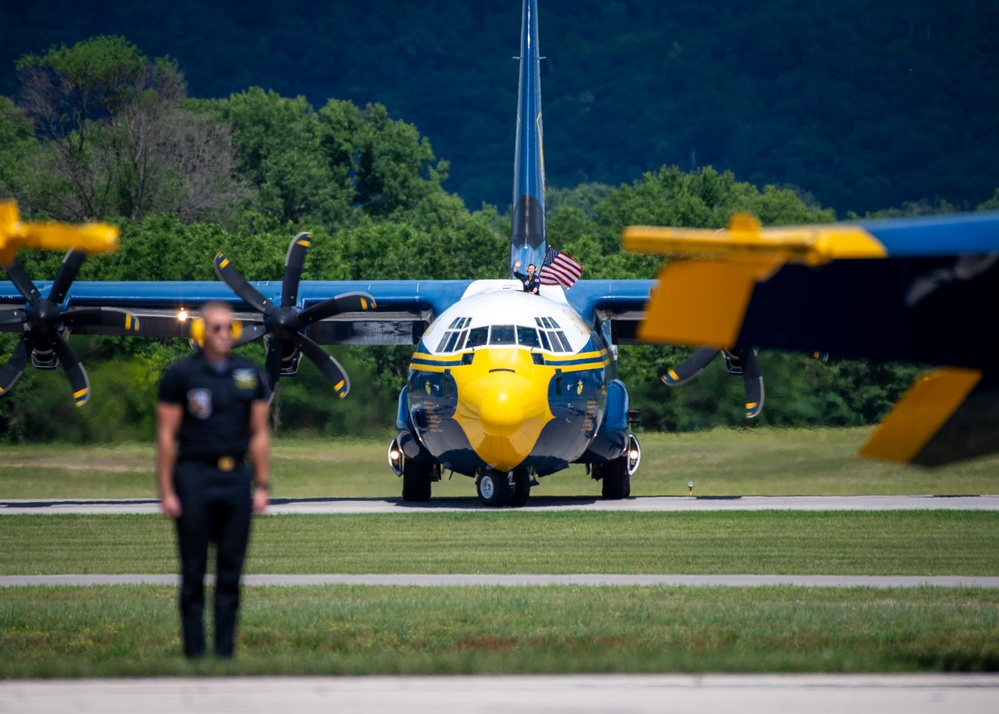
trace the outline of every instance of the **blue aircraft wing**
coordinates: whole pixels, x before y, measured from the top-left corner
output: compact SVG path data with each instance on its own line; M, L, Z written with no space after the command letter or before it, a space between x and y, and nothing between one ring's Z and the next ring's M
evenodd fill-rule
M664 268L639 337L648 341L742 349L752 346L887 361L905 361L947 367L916 384L863 449L863 454L933 466L972 456L999 451L999 340L990 312L999 302L999 212L762 229L751 217L736 216L726 231L694 231L681 229L632 227L623 231L625 249L710 257L706 260L672 261Z
M374 310L346 312L318 321L311 327L310 336L320 344L371 345L411 345L417 343L426 328L434 318L460 299L472 281L456 280L388 281L301 281L298 290L299 307L307 309L340 294L361 292L370 295L375 301ZM127 310L139 320L139 330L126 330L104 325L81 326L72 330L78 334L122 334L164 338L187 338L187 325L177 317L181 310L193 311L207 301L227 302L245 323L257 322L261 316L220 281L168 281L156 282L123 281L119 282L77 282L68 290L64 308L110 308ZM568 303L591 325L609 323L614 344L634 344L654 280L581 280L565 293ZM262 281L250 284L265 297L278 304L282 294L282 281ZM20 306L25 300L11 282L0 282L0 305ZM36 281L40 293L47 294L51 288L51 281ZM0 331L20 331L21 324L0 325Z
M357 344L378 345L415 344L432 318L459 300L471 281L463 280L441 281L301 281L298 290L298 306L307 309L337 295L360 292L369 294L375 301L375 309L359 312L344 312L317 322L311 327L310 336L320 344ZM110 308L127 310L139 320L139 330L125 330L103 325L81 326L72 331L79 334L124 334L154 337L188 337L187 324L177 316L182 310L193 311L207 301L227 302L245 323L260 321L261 315L220 281L181 281L141 282L123 281L119 282L78 282L72 285L65 299L65 308ZM250 284L265 297L279 305L282 293L282 281L264 281ZM11 282L0 282L0 304L20 305L25 300ZM51 282L39 281L35 285L43 295L51 289ZM0 330L19 331L22 325L0 325Z

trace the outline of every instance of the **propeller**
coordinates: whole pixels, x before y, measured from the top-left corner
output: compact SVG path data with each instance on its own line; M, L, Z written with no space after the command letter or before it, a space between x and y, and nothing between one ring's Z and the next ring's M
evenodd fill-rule
M702 347L677 368L668 370L660 379L670 387L683 385L695 377L720 353L724 355L727 370L730 374L743 376L745 394L746 418L754 418L762 411L764 400L764 385L757 358L757 349L748 348L735 351L721 350L711 347Z
M0 325L23 325L23 333L13 353L0 372L0 397L8 393L22 375L29 358L35 367L41 369L52 369L61 364L71 385L76 406L82 406L90 397L89 381L84 367L66 340L67 331L76 326L105 326L138 333L139 324L137 318L127 311L113 308L95 308L63 309L62 304L87 254L81 250L70 250L66 255L51 286L48 298L43 298L19 261L15 257L4 267L12 283L26 300L24 308L0 311Z
M301 233L292 240L286 258L282 286L281 305L276 305L265 297L240 274L224 254L218 254L214 262L216 274L236 294L257 311L263 314L263 322L245 326L234 347L264 338L268 339L265 372L269 385L273 389L282 373L282 364L294 360L297 352L313 362L331 383L340 399L346 396L350 388L349 379L339 363L306 334L310 325L327 317L346 312L368 311L375 308L375 301L369 294L360 292L341 294L304 309L298 306L298 293L304 260L311 243L311 233Z

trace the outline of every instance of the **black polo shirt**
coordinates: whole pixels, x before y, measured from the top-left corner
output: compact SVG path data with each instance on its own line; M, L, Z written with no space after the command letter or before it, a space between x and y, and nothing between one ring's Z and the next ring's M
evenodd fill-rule
M258 367L248 359L232 355L225 369L218 371L199 353L170 366L160 382L158 401L165 403L181 405L184 409L179 435L178 459L214 459L225 455L244 456L248 447L251 404L255 401L270 399L270 391Z

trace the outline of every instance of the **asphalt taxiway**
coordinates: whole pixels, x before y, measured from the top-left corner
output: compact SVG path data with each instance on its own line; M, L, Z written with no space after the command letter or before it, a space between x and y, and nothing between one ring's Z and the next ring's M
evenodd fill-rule
M526 507L502 510L509 512L566 511L694 512L705 511L750 511L773 510L826 511L953 510L976 510L999 511L999 495L870 495L866 496L730 496L708 497L651 496L617 500L604 500L596 497L533 496ZM486 510L476 498L442 498L420 503L405 502L398 498L274 498L268 510L271 515L319 514L436 513L454 511ZM14 499L0 500L0 514L138 514L159 513L157 499L74 499L42 500Z

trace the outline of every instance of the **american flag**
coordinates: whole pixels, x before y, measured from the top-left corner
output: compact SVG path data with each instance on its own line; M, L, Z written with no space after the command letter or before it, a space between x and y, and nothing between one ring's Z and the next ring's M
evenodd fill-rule
M543 262L539 277L542 285L561 285L568 290L580 276L582 271L582 266L574 260L568 254L549 247Z

